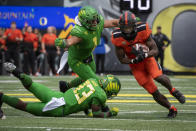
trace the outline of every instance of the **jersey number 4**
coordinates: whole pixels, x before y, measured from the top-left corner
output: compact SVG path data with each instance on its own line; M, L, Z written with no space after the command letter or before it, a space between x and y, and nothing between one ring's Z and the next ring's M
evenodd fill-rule
M83 84L79 86L79 87L74 90L74 93L76 98L78 102L78 104L80 104L95 92L95 90L90 82L88 80ZM80 90L84 88L85 87L86 87L90 89L87 93L86 91L81 92ZM80 97L81 96L83 97Z

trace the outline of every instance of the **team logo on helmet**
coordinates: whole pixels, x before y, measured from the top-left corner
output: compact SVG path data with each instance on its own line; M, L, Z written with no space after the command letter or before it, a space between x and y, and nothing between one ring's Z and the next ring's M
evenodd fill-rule
M97 10L89 6L84 6L86 7L81 8L78 14L78 17L81 24L86 28L90 30L95 30L97 29L97 25L98 25L100 20L100 16L97 11Z
M128 11L127 11L123 12L123 13L120 17L120 19L119 24L122 25L130 25L135 24L137 20L136 21L136 17L132 12Z
M111 96L116 96L119 92L121 88L121 84L118 78L112 75L107 75L104 79L103 88L106 93L108 98L113 97Z
M128 11L125 11L120 17L119 23L121 32L122 32L123 36L124 39L125 37L125 39L130 41L131 40L132 40L136 37L137 33L136 23L137 21L135 16L132 12Z

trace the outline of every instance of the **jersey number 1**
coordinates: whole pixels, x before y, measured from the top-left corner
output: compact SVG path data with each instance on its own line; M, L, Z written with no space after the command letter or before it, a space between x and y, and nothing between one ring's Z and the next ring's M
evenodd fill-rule
M79 86L79 87L74 90L74 93L76 98L78 102L78 104L80 104L85 100L91 95L93 94L95 90L90 82L88 80L83 84ZM91 90L87 92L84 91L80 94L82 94L82 97L79 96L80 92L79 94L79 90L80 90L85 87L87 87Z

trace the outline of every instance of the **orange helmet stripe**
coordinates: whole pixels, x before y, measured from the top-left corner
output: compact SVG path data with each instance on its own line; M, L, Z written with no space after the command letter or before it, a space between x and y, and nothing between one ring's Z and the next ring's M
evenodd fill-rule
M129 24L128 23L128 18L127 20L128 14L127 10L125 13L125 25Z

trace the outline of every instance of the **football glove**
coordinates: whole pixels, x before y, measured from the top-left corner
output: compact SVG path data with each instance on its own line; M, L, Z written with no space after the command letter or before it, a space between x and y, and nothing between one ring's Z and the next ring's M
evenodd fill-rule
M93 115L92 111L90 111L87 109L84 110L85 115L89 117L93 117Z
M136 64L143 61L145 58L145 54L139 54L139 55L135 57L137 58L132 59L132 62L130 63Z
M142 61L149 56L148 55L148 54L143 52L143 49L141 48L138 50L135 49L135 47L132 47L132 51L131 51L135 56L136 54L136 58L134 59L132 59L131 63L134 64L136 64Z
M55 42L55 46L65 49L64 48L68 47L67 46L67 44L65 39L60 38L56 38Z
M114 107L110 110L111 116L117 116L117 115L119 111L120 110L116 107Z
M132 53L136 56L142 52L140 50L136 50L136 48L132 46L132 48L131 53Z
M89 117L93 117L93 113L91 111L86 115Z

